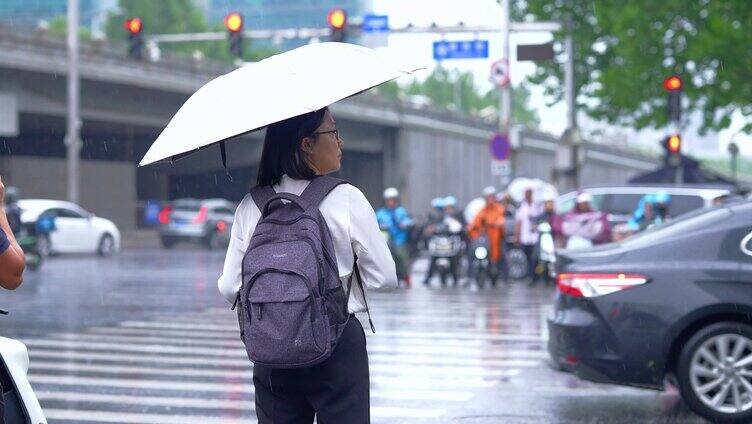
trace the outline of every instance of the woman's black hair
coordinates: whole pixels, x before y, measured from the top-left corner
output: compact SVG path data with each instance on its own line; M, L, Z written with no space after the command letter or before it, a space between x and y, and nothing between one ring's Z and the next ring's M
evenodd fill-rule
M301 152L301 142L303 138L312 136L318 127L322 124L327 108L297 116L272 124L267 127L257 178L257 186L269 186L278 184L284 174L294 179L311 179L315 177L315 173L303 158Z

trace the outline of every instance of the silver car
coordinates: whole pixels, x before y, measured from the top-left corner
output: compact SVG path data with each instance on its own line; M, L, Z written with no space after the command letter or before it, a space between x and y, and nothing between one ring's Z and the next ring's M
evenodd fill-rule
M197 242L204 245L210 249L216 249L224 247L229 243L236 205L225 199L179 199L172 202L159 213L161 245L166 248L171 248L177 243L183 241Z

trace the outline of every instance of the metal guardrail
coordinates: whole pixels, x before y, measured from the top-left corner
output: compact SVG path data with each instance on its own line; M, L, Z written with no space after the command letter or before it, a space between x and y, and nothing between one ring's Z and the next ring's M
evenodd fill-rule
M79 49L79 55L82 60L93 60L123 66L140 67L146 70L167 70L191 76L199 75L208 77L220 75L231 71L237 67L227 64L207 59L196 60L190 58L176 57L166 52L162 52L158 61L145 60L141 61L134 60L127 57L125 45L121 48L114 46L102 41L81 42ZM15 33L0 29L0 46L16 49L22 49L42 54L64 58L67 56L66 44L64 40L56 39L41 35L30 35Z

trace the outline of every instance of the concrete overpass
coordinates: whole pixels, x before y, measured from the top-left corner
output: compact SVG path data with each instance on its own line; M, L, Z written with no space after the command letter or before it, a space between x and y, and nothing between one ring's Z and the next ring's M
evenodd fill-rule
M164 60L153 63L128 60L123 52L110 50L106 45L83 47L81 54L82 180L81 204L93 212L113 219L124 228L135 227L138 201L194 196L201 197L220 196L239 201L255 178L263 131L251 134L228 144L228 161L235 180L230 184L225 178L217 151L206 151L172 164L137 169L135 165L172 115L192 92L209 80L233 69L208 62ZM431 198L440 195L455 194L464 202L476 196L482 186L494 183L487 144L494 130L494 123L445 111L414 107L368 94L364 94L338 103L332 107L345 142L342 176L361 188L376 206L380 201L380 191L387 186L396 186L404 193L406 205L417 214L427 210ZM62 42L0 34L0 132L0 169L8 184L20 186L25 197L63 198L65 194L65 165L66 51ZM634 174L655 168L656 160L631 153L588 146L582 180L591 183L621 183ZM553 136L523 130L515 157L516 175L550 179L557 141Z

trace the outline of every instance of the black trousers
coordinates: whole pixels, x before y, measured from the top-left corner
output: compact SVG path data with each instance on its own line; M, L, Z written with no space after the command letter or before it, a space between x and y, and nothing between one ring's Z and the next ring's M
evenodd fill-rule
M526 245L522 244L521 248L525 255L527 260L528 269L527 270L527 277L530 278L535 279L535 271L537 264L536 245Z
M332 355L324 362L309 368L297 369L272 369L261 366L254 366L255 405L259 424L312 424L316 413L318 424L370 424L369 369L365 333L356 316L352 315Z

